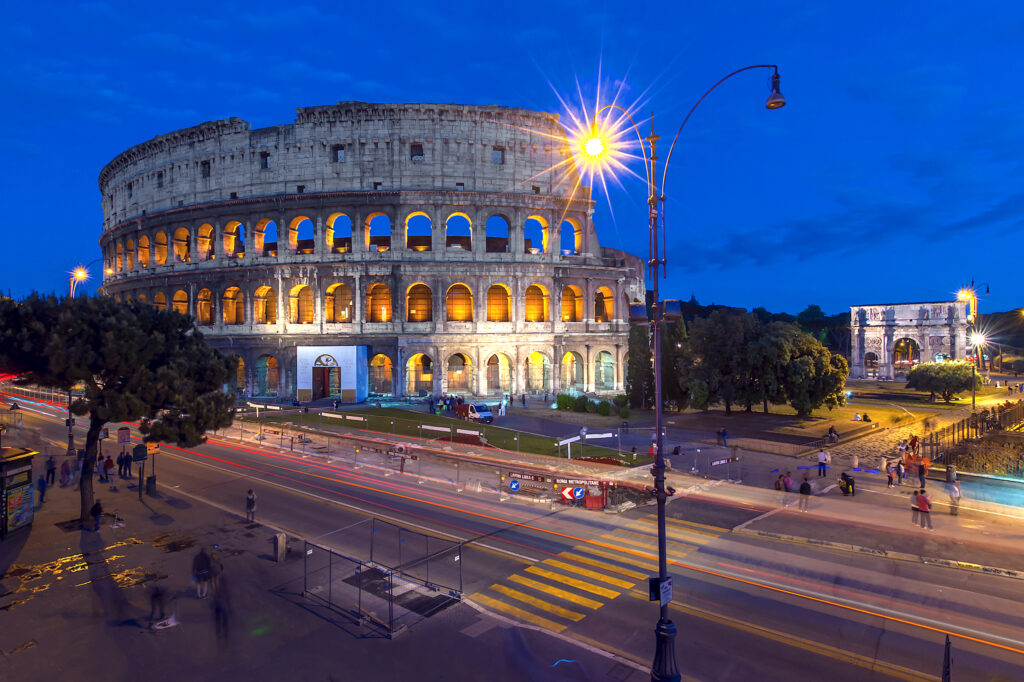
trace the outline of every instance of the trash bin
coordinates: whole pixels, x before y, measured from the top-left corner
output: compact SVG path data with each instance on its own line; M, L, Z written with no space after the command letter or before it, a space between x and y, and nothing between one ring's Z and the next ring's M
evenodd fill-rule
M146 477L145 486L145 491L147 495L152 496L156 494L156 475L151 475Z

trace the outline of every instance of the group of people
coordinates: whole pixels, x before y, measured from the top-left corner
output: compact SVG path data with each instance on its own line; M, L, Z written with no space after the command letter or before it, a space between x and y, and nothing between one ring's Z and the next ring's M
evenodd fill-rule
M872 421L870 417L867 413L855 413L854 417L854 421L859 421L870 422Z
M464 404L464 398L460 396L445 395L438 398L433 404L437 415L441 415L443 413L456 411L455 410L457 406Z
M792 478L791 472L787 471L784 475L780 473L774 484L775 488L779 493L780 501L780 505L785 506L791 506L791 493L798 492L798 507L799 511L804 512L808 511L810 497L813 493L813 489L807 474L804 475L798 489L794 490L794 482Z

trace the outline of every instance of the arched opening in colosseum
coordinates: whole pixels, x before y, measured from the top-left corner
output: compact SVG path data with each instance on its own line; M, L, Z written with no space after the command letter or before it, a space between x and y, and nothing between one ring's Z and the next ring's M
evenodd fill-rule
M178 263L191 262L190 231L184 227L180 227L175 230L173 240L173 244L174 262Z
M485 227L485 249L487 253L503 253L509 251L509 224L506 218L501 215L493 215L486 220Z
M422 211L418 211L409 214L405 222L405 245L407 249L419 252L431 251L432 247L432 222L428 214Z
M150 243L149 239L146 235L142 235L139 237L138 248L138 262L141 268L147 268L150 263Z
M239 287L228 287L224 292L222 299L222 320L224 325L239 325L244 324L245 320L244 305L244 297L243 293Z
M892 355L893 359L893 367L896 372L908 372L912 366L920 362L920 348L918 344L915 340L907 338L901 338L894 343Z
M507 393L511 393L511 365L508 356L502 353L497 353L489 357L486 364L486 386L483 392L494 395L499 395Z
M452 322L473 322L473 298L471 290L464 284L458 283L451 286L448 290L446 296L446 320Z
M607 322L613 319L614 298L610 288L605 286L601 286L595 291L594 300L594 320L597 322Z
M269 355L262 355L256 361L254 365L255 374L254 389L254 395L259 396L275 397L278 393L279 387L279 371L277 359L273 356Z
M126 241L125 250L126 269L130 270L134 269L135 241L130 238Z
M534 215L527 218L524 223L524 252L532 254L542 254L548 252L549 228L547 220L540 216Z
M237 355L229 356L236 361L236 369L229 387L231 391L238 396L244 396L246 391L246 370L244 360Z
M864 362L865 374L867 378L878 378L879 359L877 354L873 352L868 352L864 354Z
M548 357L542 353L534 351L527 356L525 363L525 370L526 391L532 393L547 392L551 390L551 363Z
M315 229L312 221L306 216L297 216L290 221L288 231L288 236L289 252L297 254L312 254L315 249Z
M467 214L458 212L449 216L445 223L445 248L459 250L472 251L472 223Z
M162 292L158 292L154 295L154 299L153 303L156 308L162 310L166 310L167 304L166 295Z
M341 371L336 358L326 353L318 356L314 361L312 369L312 399L315 400L326 397L341 397L340 383L341 379Z
M137 302L141 304L145 304L147 302L147 298L145 294L144 293L140 293L136 298Z
M258 324L276 324L277 320L277 298L275 290L270 285L265 285L258 288L254 294L254 322Z
M382 354L376 354L368 363L369 392L374 395L387 396L392 394L392 388L393 366L391 359L386 355Z
M561 297L561 316L563 322L580 322L583 318L583 301L582 290L577 285L568 285L563 289Z
M183 290L178 290L173 294L171 306L172 310L183 315L189 315L189 297L187 292Z
M353 296L352 291L348 284L342 282L333 284L328 287L325 299L325 315L327 323L351 323L353 318Z
M469 391L471 387L471 377L472 371L471 362L467 355L456 353L449 357L447 369L447 382L449 391Z
M594 375L595 391L613 391L615 388L615 367L613 355L606 351L600 351L595 358Z
M406 297L407 322L428 322L432 321L432 291L426 284L420 283L416 283L409 287Z
M525 321L530 322L545 322L549 320L549 296L546 288L541 285L533 284L528 287L525 293Z
M433 376L432 361L430 357L422 353L417 353L410 357L407 362L406 372L407 384L407 394L411 396L424 396L433 394Z
M222 247L226 258L242 258L245 254L245 225L239 221L229 221L223 229Z
M292 287L289 293L289 324L312 324L314 321L314 299L312 289L306 285L297 285Z
M329 216L326 222L325 239L328 252L333 253L347 253L352 251L352 221L350 217L343 213L334 213Z
M212 293L210 289L204 288L197 293L196 300L196 320L199 325L209 325L213 324Z
M510 291L505 285L499 284L495 284L490 286L487 292L486 305L486 320L492 322L506 322L510 321Z
M278 229L275 221L268 219L262 219L257 224L253 234L254 242L254 254L266 257L276 257L278 252Z
M196 240L197 252L197 259L201 261L210 260L214 258L214 229L212 225L208 223L204 223L197 228Z
M115 268L117 272L123 271L124 267L124 251L123 246L120 241L115 244Z
M581 392L584 390L584 363L581 356L577 353L570 351L564 354L561 363L561 385L563 389Z
M382 213L372 213L367 217L364 228L366 250L373 252L385 252L391 250L391 221L389 217Z
M124 303L128 304L132 303L132 297L130 294L126 294L124 298Z
M392 319L392 310L391 293L389 287L385 284L379 282L372 284L367 290L366 299L366 320L369 322L390 322Z
M161 266L166 264L167 260L167 247L168 245L166 232L161 231L157 231L154 237L154 258L156 265Z
M569 218L562 221L560 228L560 247L562 255L579 255L582 251L582 229L576 220Z

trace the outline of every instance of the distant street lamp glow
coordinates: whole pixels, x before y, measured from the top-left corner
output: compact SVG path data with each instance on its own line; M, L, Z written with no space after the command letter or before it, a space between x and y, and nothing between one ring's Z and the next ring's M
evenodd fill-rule
M970 342L973 347L977 348L982 346L986 344L987 339L983 334L979 332L974 332L971 336Z

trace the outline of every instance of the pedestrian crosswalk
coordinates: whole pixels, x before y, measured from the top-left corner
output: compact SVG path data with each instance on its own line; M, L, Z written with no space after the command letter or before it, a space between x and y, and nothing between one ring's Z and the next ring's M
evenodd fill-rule
M526 567L468 598L480 605L521 621L556 632L562 632L658 572L657 525L653 518L621 520L619 528ZM683 561L687 555L725 533L730 529L675 519L666 519L666 548L669 561Z

